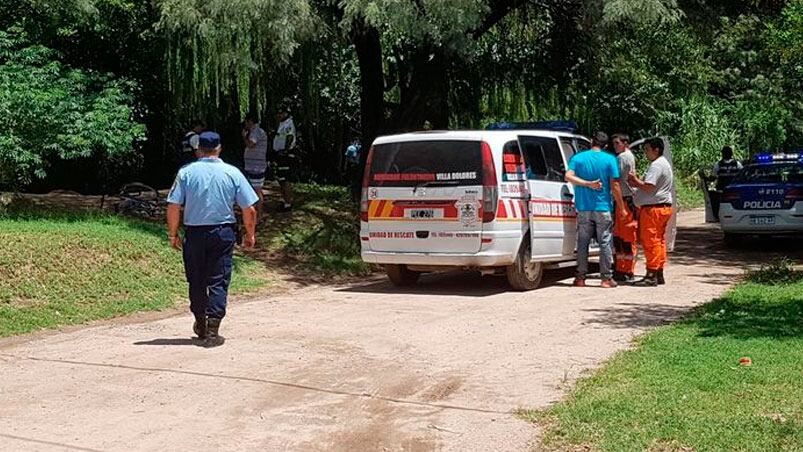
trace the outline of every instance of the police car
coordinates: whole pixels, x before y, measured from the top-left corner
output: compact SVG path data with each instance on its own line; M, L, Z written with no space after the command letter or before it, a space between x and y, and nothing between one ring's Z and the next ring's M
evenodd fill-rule
M738 244L742 235L751 234L796 234L803 233L803 152L795 154L762 154L755 157L725 189L722 195L720 211L720 223L727 244L732 245Z

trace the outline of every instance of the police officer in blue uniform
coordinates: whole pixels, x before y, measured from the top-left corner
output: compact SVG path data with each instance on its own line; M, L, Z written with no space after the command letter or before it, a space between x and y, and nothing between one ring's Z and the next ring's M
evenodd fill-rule
M255 242L256 211L254 205L259 199L245 177L237 168L222 161L219 156L221 151L220 136L214 132L208 131L200 134L198 146L199 159L181 168L168 196L167 218L169 238L173 248L182 249L186 276L189 286L190 309L196 319L192 329L208 346L221 345L223 340L219 335L220 324L226 313L227 296L232 270L232 255L236 240L236 220L234 210L235 201L241 208L246 232L243 242L244 248L252 248ZM179 235L183 207L183 242Z

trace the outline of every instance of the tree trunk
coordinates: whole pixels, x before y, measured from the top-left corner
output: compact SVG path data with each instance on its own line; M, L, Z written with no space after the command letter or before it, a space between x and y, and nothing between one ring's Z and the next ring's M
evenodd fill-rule
M369 147L383 129L384 123L384 82L382 60L382 51L379 33L375 28L363 25L354 27L351 37L354 44L358 59L360 72L360 92L361 140L364 146Z
M433 129L445 130L449 125L449 105L448 101L449 81L447 57L442 48L429 45L415 51L411 60L409 80L400 80L400 104L393 118L393 130L401 132L421 130L427 121Z

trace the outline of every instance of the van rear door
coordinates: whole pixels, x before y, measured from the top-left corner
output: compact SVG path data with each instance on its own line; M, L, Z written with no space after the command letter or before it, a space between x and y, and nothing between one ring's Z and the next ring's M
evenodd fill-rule
M371 250L382 252L449 253L477 253L481 247L483 179L482 142L466 140L423 140L380 144L374 146L368 176L368 220L369 246Z

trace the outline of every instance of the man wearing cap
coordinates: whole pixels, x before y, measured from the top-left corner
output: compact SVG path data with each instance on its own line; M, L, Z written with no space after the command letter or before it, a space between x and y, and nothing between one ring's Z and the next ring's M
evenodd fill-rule
M292 210L292 189L290 184L291 174L294 164L295 157L294 152L296 141L296 129L288 108L281 107L276 116L278 123L276 134L273 143L273 158L275 166L275 174L280 187L283 203L279 210L285 212Z
M574 285L578 287L584 287L588 268L588 257L591 238L596 236L599 244L600 259L601 288L614 288L618 285L613 279L612 266L613 262L612 239L613 218L612 213L614 205L621 211L624 207L619 180L620 175L618 162L614 156L603 150L608 143L608 136L603 132L597 132L592 139L592 149L579 152L570 159L565 180L575 186L575 205L577 212L577 272Z
M236 202L241 208L246 232L243 242L244 248L252 248L255 243L256 210L254 205L258 200L256 193L243 175L237 168L222 161L219 156L221 151L220 137L217 133L209 131L200 134L198 147L199 159L180 169L168 196L167 218L169 239L173 248L182 249L186 277L189 284L190 309L196 319L192 329L207 346L221 345L223 339L219 335L220 324L226 313L228 287L231 279L232 267L232 255L236 240L236 220L233 207ZM178 235L183 209L184 240Z

